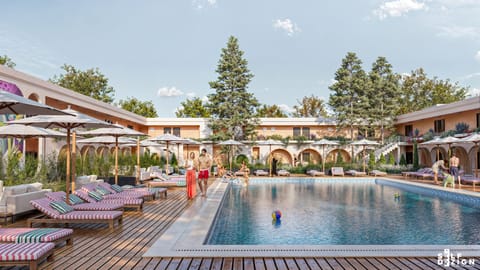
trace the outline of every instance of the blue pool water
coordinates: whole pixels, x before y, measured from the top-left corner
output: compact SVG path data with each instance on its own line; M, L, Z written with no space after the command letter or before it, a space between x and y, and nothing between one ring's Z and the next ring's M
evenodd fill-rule
M400 184L390 184L386 181L352 179L327 181L309 179L280 181L260 180L253 179L248 186L234 185L228 188L205 244L214 245L268 245L272 244L293 245L423 245L475 245L480 244L480 208L478 198L473 198L473 203L460 203L447 199L442 192L430 192L426 189L415 192L418 188ZM272 222L272 212L277 209L282 212L281 223Z

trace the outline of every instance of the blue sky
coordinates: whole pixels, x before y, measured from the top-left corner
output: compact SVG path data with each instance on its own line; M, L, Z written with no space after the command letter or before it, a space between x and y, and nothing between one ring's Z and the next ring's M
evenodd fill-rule
M313 1L299 0L295 1L275 0L254 1L200 0L128 1L124 0L80 1L44 0L3 1L0 22L0 55L7 54L17 64L16 69L44 79L62 73L60 66L66 63L81 69L98 67L109 79L116 92L116 100L131 96L154 103L160 117L173 117L175 109L188 97L196 96L203 98L210 92L208 82L216 79L216 65L230 35L236 36L254 77L249 87L261 103L279 105L288 110L304 96L315 95L328 100L330 85L343 57L350 51L357 53L367 71L378 56L385 56L397 73L406 73L422 66L430 77L448 78L470 88L473 95L479 95L480 88L480 0L401 0L387 1L373 0Z

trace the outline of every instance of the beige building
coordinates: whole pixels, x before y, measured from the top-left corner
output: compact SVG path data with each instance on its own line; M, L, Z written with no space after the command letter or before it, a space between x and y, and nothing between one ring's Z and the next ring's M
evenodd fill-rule
M80 112L111 123L117 123L145 133L152 137L167 133L171 133L181 137L203 140L203 146L189 146L188 151L198 152L201 147L205 147L215 157L220 156L221 147L205 140L212 132L208 127L208 119L198 118L146 118L64 88L21 72L0 65L0 83L15 85L24 97L61 109L65 109L69 106ZM344 161L350 161L352 157L352 147L347 145L343 146L314 146L313 141L326 137L334 137L341 136L350 138L350 130L337 130L335 122L329 119L305 118L261 118L257 130L258 138L257 142L244 142L245 146L236 153L246 155L252 163L261 163L265 164L271 152L277 156L282 163L293 165L308 163L320 164L323 160L334 161L340 154ZM403 154L410 160L413 152L412 142L408 138L418 129L420 137L431 129L437 134L454 128L458 123L463 122L469 125L472 130L480 126L480 97L473 97L457 103L437 106L416 112L399 116L395 124L397 133L403 136L400 140L392 141L375 151L377 158L382 154L394 153L397 162ZM47 151L64 147L61 142L51 140L35 139L28 139L27 144L27 152L43 156L43 145L45 142ZM457 145L462 165L469 173L475 168L474 159L475 153L473 145ZM420 146L421 164L429 166L435 159L436 150L428 146ZM280 145L263 145L258 143L271 136L284 138L290 137L288 144ZM171 145L171 151L176 151L181 161L186 154L187 147L180 145ZM357 158L361 158L363 147L353 147L353 155ZM443 156L447 155L447 146L441 146L441 152ZM92 147L78 147L86 151ZM360 134L355 130L354 137ZM294 138L303 138L300 142ZM105 146L97 146L97 150Z

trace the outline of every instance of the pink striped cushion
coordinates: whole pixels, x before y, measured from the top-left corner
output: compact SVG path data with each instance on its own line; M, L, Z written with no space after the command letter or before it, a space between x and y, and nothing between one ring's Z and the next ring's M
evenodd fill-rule
M42 256L49 251L53 249L55 245L52 243L23 243L19 244L10 243L6 244L0 244L0 261L25 261L36 260Z
M121 211L75 211L60 215L58 219L63 220L69 220L67 219L76 220L87 220L108 219L113 219L118 217L122 215L124 213Z
M110 191L111 193L116 194L123 194L135 197L142 196L140 197L148 196L152 196L156 193L152 192L146 188L140 188L124 189L123 192L117 192L113 189L109 183L104 182L97 185L99 185Z
M33 231L38 229L34 228L0 228L0 241L5 242L15 242L17 238L18 235L28 232ZM41 237L41 242L51 242L71 234L73 233L73 229L60 229L56 231Z
M60 214L57 210L53 209L50 205L51 200L47 198L41 198L43 199L38 199L30 201L30 202L35 208L48 216L52 218L57 218L61 215Z
M114 199L139 199L143 198L143 196L142 194L126 193L115 193L117 194L112 194L104 195L103 198L107 200Z
M89 196L87 191L83 190L77 190L73 193L75 194L79 197L87 202L91 203L95 203L98 202Z
M111 203L105 203L105 200L101 201L102 202L85 203L77 205L73 205L74 210L93 211L111 211L123 207L124 205L123 203L118 201L114 201Z
M123 197L116 197L112 198L106 198L100 203L111 204L120 204L140 205L143 203L143 199L139 198ZM87 192L83 190L76 190L75 193L76 195L85 200L92 203L97 203L94 199L89 197Z

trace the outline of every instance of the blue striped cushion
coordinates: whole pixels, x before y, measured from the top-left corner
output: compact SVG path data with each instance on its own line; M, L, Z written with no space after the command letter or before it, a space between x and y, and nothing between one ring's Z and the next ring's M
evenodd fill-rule
M74 208L67 204L66 202L62 201L53 201L55 202L51 202L50 205L52 208L56 210L62 214L65 214L74 211Z
M102 187L98 187L94 190L98 193L102 195L107 195L112 193L106 189Z
M88 196L92 198L97 201L97 202L102 200L103 199L102 195L94 191L89 191L88 194Z
M69 196L69 200L71 205L75 205L84 203L84 202L81 198L74 194L70 194ZM63 196L63 199L66 199L66 196Z
M112 184L114 185L110 185L112 186L110 187L118 193L122 192L123 190L123 188L116 184Z

